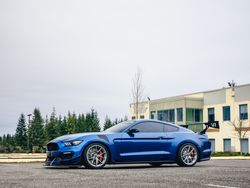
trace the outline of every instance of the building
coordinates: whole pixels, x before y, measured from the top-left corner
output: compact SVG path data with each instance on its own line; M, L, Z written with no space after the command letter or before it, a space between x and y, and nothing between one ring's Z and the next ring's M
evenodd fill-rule
M207 134L212 144L212 150L216 152L239 152L241 146L243 153L249 153L250 127L249 113L250 111L250 83L245 85L233 86L225 88L213 90L178 96L159 99L141 102L139 105L139 112L138 116L141 119L155 119L175 123L180 125L184 125L192 123L198 123L210 121L219 121L220 125L220 129L214 129L210 128L207 130ZM134 108L135 104L130 104L129 111L130 116L133 120L136 117ZM189 128L195 131L201 130L203 125L191 125ZM242 133L241 145L239 136L238 132ZM237 125L241 123L242 127L236 126L234 128L233 123Z

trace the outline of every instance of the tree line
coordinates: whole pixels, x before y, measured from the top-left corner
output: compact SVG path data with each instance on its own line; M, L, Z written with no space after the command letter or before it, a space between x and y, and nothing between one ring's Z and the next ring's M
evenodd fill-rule
M16 131L14 135L8 134L3 135L2 138L0 135L0 152L44 152L47 142L55 138L63 135L76 133L87 132L101 132L100 122L98 117L98 113L93 109L85 114L77 114L68 112L67 116L56 115L55 108L52 112L49 117L47 116L43 118L39 109L35 108L32 115L31 119L27 121L23 112L20 116L18 120ZM113 121L106 116L103 128L104 131L114 125L127 120L127 116L123 119L117 119L117 118Z

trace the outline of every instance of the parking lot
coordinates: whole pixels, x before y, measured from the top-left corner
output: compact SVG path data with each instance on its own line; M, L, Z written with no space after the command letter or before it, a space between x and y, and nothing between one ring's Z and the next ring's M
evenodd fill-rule
M212 160L210 161L196 164L196 166L189 168L178 167L177 165L173 164L160 167L151 167L147 164L133 165L107 165L103 170L90 170L83 168L44 168L41 163L33 163L21 164L17 163L7 164L0 164L0 187L82 187L158 187L224 187L228 188L233 187L250 187L250 160Z

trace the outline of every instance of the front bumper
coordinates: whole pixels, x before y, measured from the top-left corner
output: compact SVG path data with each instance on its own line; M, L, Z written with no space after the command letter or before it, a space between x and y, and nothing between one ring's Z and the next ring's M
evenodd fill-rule
M50 150L46 151L47 157L45 161L45 166L70 166L81 165L81 160L82 162L81 155L81 149L82 147L80 146L66 147L62 145L64 144L58 143L57 142L58 148L55 149L57 150ZM52 143L55 144L57 143Z
M56 156L52 156L54 157L47 157L45 162L45 166L70 166L81 165L81 157L72 158L67 160L61 159L63 158Z

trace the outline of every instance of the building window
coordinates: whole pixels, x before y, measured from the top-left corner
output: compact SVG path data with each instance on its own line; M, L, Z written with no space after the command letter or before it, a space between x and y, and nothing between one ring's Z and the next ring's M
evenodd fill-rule
M208 108L208 122L212 122L216 120L215 119L214 108Z
M214 154L215 150L215 139L209 139L209 140L211 143L211 149Z
M155 111L151 111L150 115L150 119L155 119Z
M177 121L183 121L183 108L177 108Z
M174 123L175 121L175 113L174 109L169 109L171 110L166 110L158 111L158 120L169 122L170 122Z
M158 120L163 121L163 111L158 111Z
M135 116L132 116L132 120L135 120Z
M241 104L243 105L239 105L240 119L240 120L244 120L248 119L248 115L247 104Z
M244 153L249 153L249 143L248 138L243 138L245 139L241 139L241 151Z
M223 139L224 151L225 152L231 152L231 139Z
M144 115L140 115L140 119L144 119Z
M230 106L224 106L223 109L223 121L230 121Z
M186 120L188 123L193 122L202 122L203 120L203 110L201 109L187 108L186 111Z

